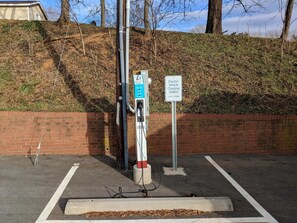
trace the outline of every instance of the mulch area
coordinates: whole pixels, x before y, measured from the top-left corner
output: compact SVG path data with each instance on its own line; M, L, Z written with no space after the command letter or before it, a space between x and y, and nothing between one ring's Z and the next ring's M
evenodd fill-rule
M179 217L184 217L195 216L200 215L206 213L201 211L195 210L179 209L175 209L173 210L156 210L136 211L122 211L116 212L112 211L100 212L90 212L83 215L87 217L88 218L99 218L97 217L106 218L119 218L140 217L147 217L158 218Z

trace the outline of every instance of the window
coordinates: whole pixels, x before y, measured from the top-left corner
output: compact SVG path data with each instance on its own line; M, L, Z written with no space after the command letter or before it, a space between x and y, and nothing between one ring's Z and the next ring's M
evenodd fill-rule
M41 19L40 15L37 13L35 13L34 20L36 20L40 21Z

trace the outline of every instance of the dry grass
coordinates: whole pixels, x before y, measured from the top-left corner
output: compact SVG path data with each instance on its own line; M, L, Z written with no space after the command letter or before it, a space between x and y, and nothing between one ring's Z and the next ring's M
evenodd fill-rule
M153 80L151 88L151 112L170 112L170 104L164 102L164 79L166 75L181 74L183 78L183 102L178 103L178 112L209 113L232 113L297 114L297 41L286 43L284 59L280 58L280 41L276 39L252 38L245 36L217 36L201 34L192 34L168 32L160 32L158 42L158 54L155 60L152 48L153 41L138 30L131 33L131 70L148 69ZM115 97L115 29L102 29L88 25L82 25L87 55L83 55L79 31L75 23L70 25L67 39L65 39L66 29L61 29L52 22L28 22L0 21L0 47L2 51L0 58L0 110L61 111L114 111ZM66 48L60 63L60 56L64 43Z

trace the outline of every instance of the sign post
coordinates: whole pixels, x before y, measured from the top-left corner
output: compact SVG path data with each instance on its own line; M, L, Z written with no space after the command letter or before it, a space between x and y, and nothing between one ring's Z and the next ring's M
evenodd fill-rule
M182 101L182 78L179 74L178 76L166 76L165 79L165 101L167 102L171 102L172 106L172 155L173 171L177 171L177 137L176 116L176 102Z
M172 156L173 170L176 171L177 169L177 135L176 118L176 103L174 100L172 103Z

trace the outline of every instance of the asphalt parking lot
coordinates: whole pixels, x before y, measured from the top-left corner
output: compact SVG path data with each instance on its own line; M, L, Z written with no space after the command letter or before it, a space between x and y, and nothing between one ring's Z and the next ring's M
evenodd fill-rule
M156 185L157 189L148 193L148 197L160 197L195 196L204 197L227 196L233 201L234 212L220 212L203 214L194 219L201 219L201 222L215 222L208 219L215 219L219 222L227 222L231 219L239 219L238 222L259 222L267 212L265 219L275 219L279 222L296 222L297 216L297 156L257 155L213 155L209 157L226 173L225 177L204 155L178 157L178 166L184 167L187 176L164 176L162 166L171 167L171 157L150 157L149 162L152 166L152 175L154 184L147 187L153 189ZM40 163L34 167L29 157L12 156L8 157L0 157L0 222L34 222L42 216L48 222L60 221L69 222L76 220L83 222L86 218L82 216L64 216L64 210L67 200L73 198L110 198L119 192L120 186L125 197L142 197L143 193L125 193L129 192L139 192L140 187L134 184L132 177L132 171L120 171L115 169L115 161L112 157L100 156L48 156L40 156ZM79 163L79 166L73 174L68 183L62 191L60 196L56 196L57 200L53 202L58 187L75 163ZM229 178L234 181L232 185Z

